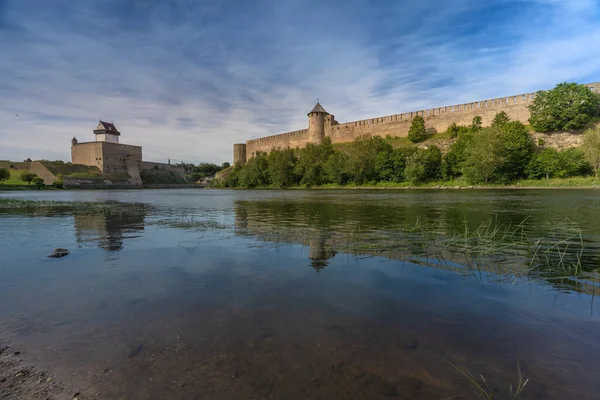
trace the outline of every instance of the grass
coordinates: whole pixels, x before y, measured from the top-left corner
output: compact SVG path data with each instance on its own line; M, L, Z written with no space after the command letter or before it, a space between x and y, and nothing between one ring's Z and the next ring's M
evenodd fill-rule
M36 200L30 200L7 198L0 198L0 213L10 213L40 215L47 215L68 213L89 214L98 214L110 216L114 216L147 210L149 206L143 204L133 203L107 202L80 202L58 201Z
M451 362L446 361L452 368L470 382L480 396L481 397L486 400L492 400L495 398L496 392L489 384L485 377L481 374L476 374L463 365L457 365ZM509 384L509 393L507 397L512 400L518 399L522 394L530 379L524 379L520 366L520 362L517 362L517 366L518 380L516 385Z
M500 189L504 188L511 189L544 188L600 188L600 178L590 177L575 177L571 178L558 178L546 180L519 180L507 185L503 184L496 184L474 185L470 184L463 179L457 179L445 181L434 181L415 185L408 182L372 182L359 185L355 184L340 185L338 184L327 184L316 187L310 187L316 189L450 189L476 189L493 188ZM306 189L309 187L303 186L299 186L294 188Z
M26 186L28 185L26 181L22 181L20 177L23 172L29 172L29 170L27 169L11 169L13 168L9 169L10 173L10 178L7 180L0 183L0 185L15 186Z

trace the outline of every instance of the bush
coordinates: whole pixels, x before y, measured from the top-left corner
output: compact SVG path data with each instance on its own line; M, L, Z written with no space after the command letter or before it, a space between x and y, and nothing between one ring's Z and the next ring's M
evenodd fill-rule
M594 116L598 115L600 107L600 96L584 85L573 83L560 83L553 90L537 92L534 101L529 107L531 115L529 121L532 127L538 132L567 131L580 129L590 122Z
M589 174L591 167L586 161L582 151L575 148L570 148L559 152L553 148L546 148L533 157L528 167L528 178L533 179L565 178Z
M586 131L584 135L584 140L582 148L585 160L588 162L594 172L594 173L597 178L599 173L600 167L600 127Z
M45 185L43 178L37 177L33 179L33 181L34 185L39 189L43 188Z
M421 116L416 116L412 119L410 130L409 128L408 138L411 142L416 143L421 142L425 140L427 131L426 131L424 118Z
M64 189L64 181L62 179L58 179L52 183L52 187L56 189Z
M3 181L10 179L10 177L11 175L9 170L5 168L0 168L0 182Z

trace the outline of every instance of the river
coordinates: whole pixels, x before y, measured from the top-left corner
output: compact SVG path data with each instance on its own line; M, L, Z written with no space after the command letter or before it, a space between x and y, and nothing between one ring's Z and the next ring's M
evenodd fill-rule
M1 193L0 197L79 204L73 211L56 207L17 209L0 208L0 342L19 352L22 362L42 370L83 398L114 399L452 399L489 398L509 399L527 381L520 398L596 399L600 384L600 304L594 305L600 256L600 190L346 190L233 191L180 190L80 191L40 191ZM67 248L71 254L58 260L46 256L56 247ZM86 203L116 207L116 211L80 206Z

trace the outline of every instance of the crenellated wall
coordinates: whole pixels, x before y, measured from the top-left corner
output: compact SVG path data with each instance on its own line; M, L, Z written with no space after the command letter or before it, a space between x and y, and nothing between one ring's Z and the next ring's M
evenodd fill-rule
M439 132L443 132L453 123L461 125L471 125L474 116L482 116L483 126L489 126L497 112L505 111L513 119L527 124L530 114L528 107L534 100L536 93L526 93L510 96L490 99L398 114L344 123L338 123L332 115L327 115L324 122L325 136L331 137L332 143L339 143L350 142L361 136L378 136L407 137L413 117L419 115L425 119L426 128ZM311 141L308 129L305 129L247 141L246 159L253 157L257 151L268 152L275 148L291 148L302 147ZM596 93L600 93L600 82L585 84Z
M264 152L268 152L272 149L279 147L280 148L291 148L302 147L309 142L309 138L308 129L304 129L302 130L289 132L257 139L250 140L246 142L246 160L252 157L259 151Z

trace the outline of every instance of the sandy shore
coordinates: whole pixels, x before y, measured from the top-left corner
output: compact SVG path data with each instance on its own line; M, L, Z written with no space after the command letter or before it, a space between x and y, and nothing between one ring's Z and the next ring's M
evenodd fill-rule
M40 371L33 366L27 364L21 352L6 346L0 348L0 399L5 400L23 400L27 399L36 400L79 400L90 399L93 397L87 397L76 391L70 390L62 383L55 380L52 374L46 371Z

